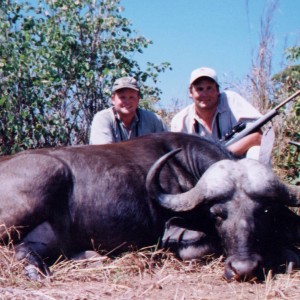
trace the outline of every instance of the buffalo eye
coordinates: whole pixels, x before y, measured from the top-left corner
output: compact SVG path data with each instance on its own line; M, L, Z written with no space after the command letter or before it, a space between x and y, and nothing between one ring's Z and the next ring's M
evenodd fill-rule
M263 215L269 214L273 211L273 207L270 205L266 206L264 206L260 208L260 213Z
M227 218L227 212L223 205L218 204L216 205L215 205L210 208L210 212L217 222L219 223L223 221Z
M274 214L274 207L271 205L264 205L260 207L255 211L255 218L259 220L265 220L271 218Z

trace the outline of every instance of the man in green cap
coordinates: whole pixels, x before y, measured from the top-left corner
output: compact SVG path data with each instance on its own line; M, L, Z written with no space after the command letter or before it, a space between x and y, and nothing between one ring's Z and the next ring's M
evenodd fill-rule
M167 127L159 116L154 113L138 107L140 96L139 88L136 80L131 77L123 77L116 80L113 85L111 98L113 106L109 108L96 113L93 119L90 134L90 144L103 144L112 143L132 139L132 138L156 132L167 131Z

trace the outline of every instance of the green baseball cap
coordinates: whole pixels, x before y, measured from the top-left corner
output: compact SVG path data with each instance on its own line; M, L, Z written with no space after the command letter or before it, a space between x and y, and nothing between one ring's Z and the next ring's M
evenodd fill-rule
M139 88L136 80L132 77L124 77L116 79L113 85L112 92L114 92L121 89L126 88L132 89L138 91L139 91Z

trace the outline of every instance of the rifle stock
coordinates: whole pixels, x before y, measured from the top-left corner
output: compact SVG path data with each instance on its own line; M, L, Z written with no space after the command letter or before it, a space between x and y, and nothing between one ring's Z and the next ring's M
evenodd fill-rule
M247 126L245 129L235 134L230 140L225 143L226 148L227 147L243 138L244 137L254 132L255 132L268 122L274 117L279 114L279 108L280 108L293 99L299 95L300 95L300 90L282 102L273 109L263 116Z

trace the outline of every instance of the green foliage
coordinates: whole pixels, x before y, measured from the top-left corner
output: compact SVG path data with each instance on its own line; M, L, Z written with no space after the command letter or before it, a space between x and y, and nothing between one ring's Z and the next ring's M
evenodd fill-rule
M288 48L286 52L287 52L287 59L291 61L298 61L300 58L300 46L296 46L294 47Z
M1 147L0 152L4 154L13 153L24 149L51 146L83 143L87 143L90 124L95 113L109 105L111 83L118 77L126 75L135 76L142 85L143 95L149 107L159 98L160 90L149 85L158 81L158 73L163 72L169 68L168 62L157 65L150 63L146 70L142 70L133 58L135 53L140 53L152 43L143 36L136 36L129 21L121 15L123 9L119 6L120 0L41 0L34 6L24 1L2 0L0 4L0 118Z
M292 145L288 145L288 141L292 140L293 141L300 142L300 96L294 101L293 101L287 109L283 112L284 120L279 131L281 137L275 150L275 155L276 163L280 169L284 172L286 178L290 183L300 185L300 151L299 147ZM276 87L278 99L283 95L289 96L299 90L300 90L300 65L296 64L288 67L281 72L275 75L272 79ZM295 47L287 50L287 58L292 62L296 62L300 57L300 47Z

